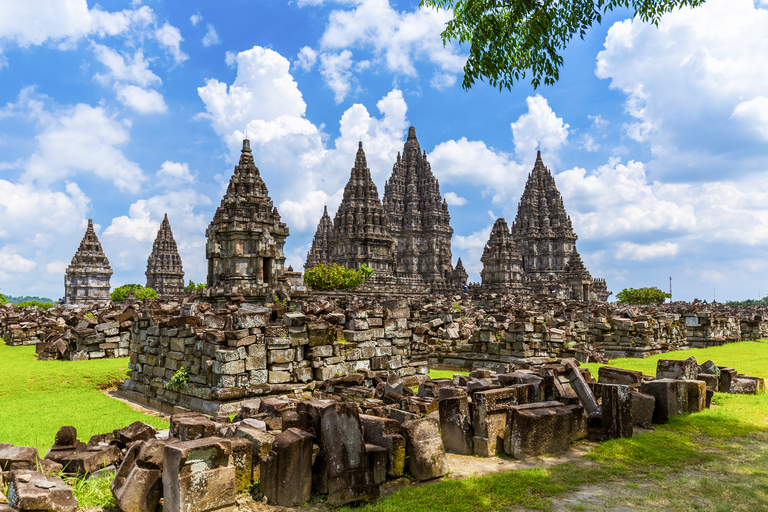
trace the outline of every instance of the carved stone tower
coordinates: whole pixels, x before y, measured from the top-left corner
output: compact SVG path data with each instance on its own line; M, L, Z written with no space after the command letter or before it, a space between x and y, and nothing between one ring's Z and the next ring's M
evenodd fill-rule
M333 233L333 223L327 211L327 206L325 206L324 211L317 228L310 251L307 254L307 258L304 267L309 269L319 264L327 264L330 260L330 243Z
M184 294L184 275L182 263L167 215L166 213L153 244L152 251L148 258L147 269L145 273L147 279L146 286L155 290L160 297L178 296Z
M454 231L450 226L450 216L447 205L439 192L439 183L432 173L430 165L416 137L415 128L410 126L402 155L398 154L392 173L386 184L383 200L384 210L390 221L390 230L397 242L397 261L398 275L405 277L420 277L434 289L453 286L451 256L451 237Z
M459 257L457 263L453 271L452 276L454 283L457 288L460 288L462 284L466 284L468 279L468 274L465 269L461 260Z
M495 222L483 252L481 259L483 266L481 273L483 289L488 292L507 293L523 289L522 280L522 269L520 252L516 247L507 224L504 218L498 218Z
M207 294L211 299L241 296L253 300L265 300L277 281L277 277L283 274L285 258L283 248L286 237L290 235L286 224L280 221L280 216L255 165L248 139L243 141L240 162L235 168L226 193L207 230L206 257L208 261Z
M89 219L87 229L79 247L66 270L65 279L65 302L73 304L86 304L110 300L110 278L113 272L96 234L93 227L92 219Z
M374 270L374 277L391 277L395 268L395 241L389 230L389 221L380 202L377 189L372 180L361 142L349 180L344 190L343 198L335 216L330 244L330 261L352 269L358 269L364 263Z
M570 218L565 211L561 195L549 170L544 165L539 151L534 167L529 176L519 203L517 215L511 229L513 238L520 249L523 261L523 268L528 276L539 279L548 273L564 271L572 254L575 253L575 244L577 237L574 233Z

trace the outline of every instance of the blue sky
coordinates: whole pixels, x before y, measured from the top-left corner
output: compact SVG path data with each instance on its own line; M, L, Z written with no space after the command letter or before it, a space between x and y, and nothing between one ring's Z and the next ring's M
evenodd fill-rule
M657 286L667 290L671 275L676 299L746 299L768 294L768 23L764 0L708 0L703 7L669 13L657 28L632 19L629 12L615 12L567 48L559 84L534 90L526 83L501 92L481 82L468 92L459 87L466 49L442 45L439 34L450 13L418 9L417 2L377 0L251 0L208 2L32 0L0 3L0 291L12 295L63 296L63 275L91 217L114 271L112 286L145 281L146 260L164 213L168 212L188 280L205 281L204 233L223 194L246 131L271 197L291 231L285 247L289 265L300 270L325 203L333 216L353 163L358 140L363 141L371 171L380 193L412 124L448 201L452 219L454 263L460 256L473 281L479 281L480 256L495 218L504 216L511 225L537 147L553 173L580 241L576 243L592 276L604 276L614 294L626 287Z

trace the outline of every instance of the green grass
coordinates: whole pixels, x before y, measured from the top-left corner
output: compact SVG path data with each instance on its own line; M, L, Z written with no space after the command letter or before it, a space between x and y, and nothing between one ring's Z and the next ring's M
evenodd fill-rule
M459 374L467 376L469 375L469 372L461 371L439 370L429 370L429 377L432 379L440 379L445 378L452 379L454 374Z
M0 342L0 441L17 445L37 447L42 457L53 443L56 433L61 426L70 425L76 427L80 441L87 442L92 435L109 432L139 420L160 428L167 428L169 422L136 412L128 405L105 395L99 391L108 388L116 381L123 381L126 377L128 359L109 359L86 361L36 361L34 346L11 347Z

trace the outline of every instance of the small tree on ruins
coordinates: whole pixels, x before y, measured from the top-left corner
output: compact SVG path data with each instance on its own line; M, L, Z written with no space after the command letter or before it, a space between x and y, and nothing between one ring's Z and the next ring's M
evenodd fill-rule
M132 290L137 299L153 298L157 297L157 293L154 289L137 284L127 284L119 287L112 291L109 298L114 302L121 302L126 300Z
M364 283L367 277L371 276L374 272L367 265L363 264L360 270L347 268L334 263L320 264L306 270L304 274L304 282L315 291L351 290L356 288Z
M619 292L616 297L619 304L638 305L662 304L666 298L671 298L671 294L663 291L655 287L645 287L637 289L631 288L626 288Z

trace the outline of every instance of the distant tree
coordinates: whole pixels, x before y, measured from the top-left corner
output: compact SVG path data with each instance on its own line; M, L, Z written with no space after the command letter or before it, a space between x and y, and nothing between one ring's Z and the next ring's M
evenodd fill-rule
M185 292L188 292L201 289L205 289L206 287L206 283L195 283L194 281L190 280L188 284L184 287Z
M768 305L768 296L761 299L749 299L741 301L726 301L725 304L728 305L732 305L736 306L741 305Z
M153 289L137 284L126 284L117 288L111 292L110 297L113 302L118 302L125 301L132 290L137 299L153 298L157 297L157 292Z
M633 288L626 288L624 289L616 295L617 302L621 304L638 305L659 304L663 303L666 298L671 298L671 294L663 291L655 287L635 289Z
M0 305L4 305L8 303L9 302L6 298L1 292L0 295Z
M53 304L54 301L51 299L46 297L32 296L6 296L6 298L11 304L18 305L24 302L31 302L49 303Z
M51 308L54 304L51 302L29 301L25 301L15 305L15 306L20 308L29 307L37 307L42 310L47 310Z
M440 9L453 9L453 16L441 34L444 45L452 40L469 44L469 56L464 68L463 89L470 89L477 79L486 79L494 87L511 89L513 84L526 78L526 74L530 72L532 85L536 88L543 83L552 86L559 78L559 69L563 63L562 53L576 33L583 39L587 31L594 23L601 24L603 14L618 8L632 9L637 17L658 26L661 16L683 6L697 7L705 0L573 0L563 1L541 0L421 0L420 5Z

